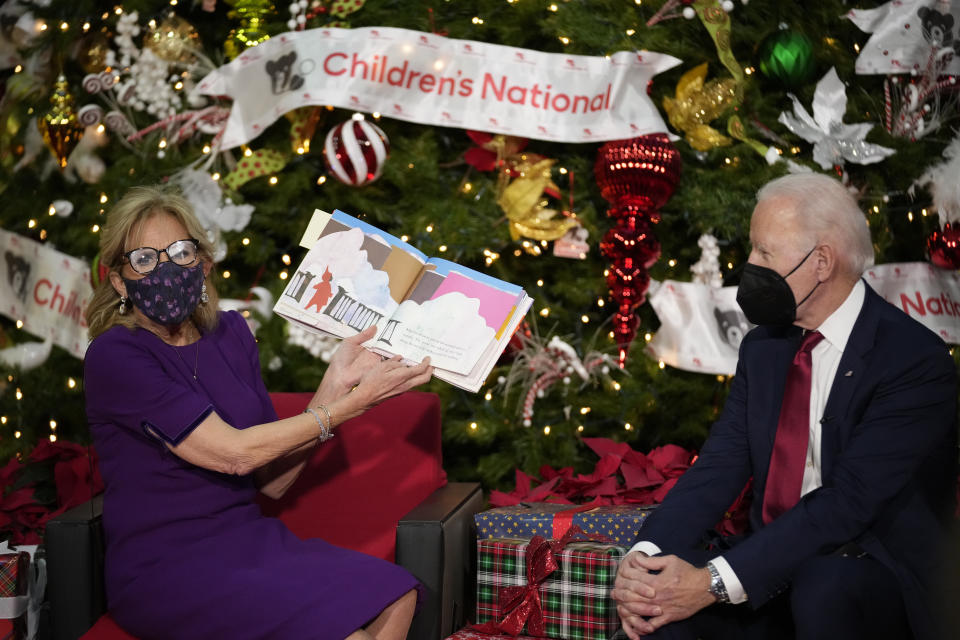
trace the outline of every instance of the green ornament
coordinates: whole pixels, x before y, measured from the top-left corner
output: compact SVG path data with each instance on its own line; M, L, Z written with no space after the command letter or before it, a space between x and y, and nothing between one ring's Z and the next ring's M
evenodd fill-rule
M815 69L815 65L812 42L802 33L788 29L782 29L768 36L761 44L759 48L759 63L760 71L767 77L778 81L788 88L795 88L810 80Z

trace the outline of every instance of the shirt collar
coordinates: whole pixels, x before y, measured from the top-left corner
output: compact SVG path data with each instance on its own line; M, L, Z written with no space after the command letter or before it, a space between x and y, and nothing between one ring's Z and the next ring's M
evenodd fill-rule
M865 286L862 280L858 280L845 300L817 329L833 347L843 352L846 344L861 310L865 297Z

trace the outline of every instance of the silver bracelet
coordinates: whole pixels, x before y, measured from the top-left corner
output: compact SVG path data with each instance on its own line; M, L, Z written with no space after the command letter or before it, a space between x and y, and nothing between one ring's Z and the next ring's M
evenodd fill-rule
M325 404L321 404L317 407L322 410L327 417L327 421L328 431L332 432L334 424L331 412Z
M304 411L304 413L309 413L314 416L318 424L320 432L316 439L321 443L325 442L334 436L334 435L326 425L324 425L320 417L313 408L307 407ZM324 408L328 416L329 416L329 412Z

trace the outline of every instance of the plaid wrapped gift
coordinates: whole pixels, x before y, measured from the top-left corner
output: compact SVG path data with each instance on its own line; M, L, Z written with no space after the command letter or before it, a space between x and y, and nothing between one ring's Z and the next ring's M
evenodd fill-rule
M493 635L480 632L469 628L465 628L458 631L445 640L542 640L531 636L522 635L516 636L511 636L507 634Z
M4 620L0 630L7 631L12 627L12 634L8 634L3 638L17 640L27 636L27 603L26 599L29 589L30 554L24 551L0 554L0 618L13 618L12 623Z
M609 640L614 637L620 625L614 601L610 597L618 565L627 550L623 546L590 542L572 542L561 549L556 557L558 566L538 587L546 636L566 640ZM500 622L508 612L500 610L501 588L527 585L527 549L530 541L519 539L479 539L478 543L477 570L477 623Z
M645 519L653 510L654 506L629 505L581 506L551 503L521 503L517 505L494 508L474 515L478 538L532 538L535 534L548 538L560 538L573 525L579 526L586 534L628 547L632 546Z

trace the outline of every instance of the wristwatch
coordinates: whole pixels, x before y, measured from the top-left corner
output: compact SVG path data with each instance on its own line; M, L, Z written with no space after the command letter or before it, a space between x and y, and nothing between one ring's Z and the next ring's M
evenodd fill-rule
M711 579L709 587L709 591L716 599L719 603L730 603L730 598L722 578L714 564L711 562L707 562L706 566L710 574Z

